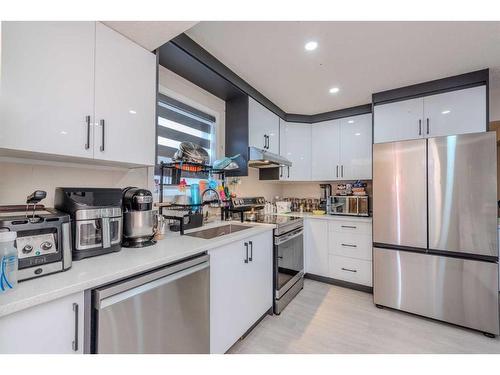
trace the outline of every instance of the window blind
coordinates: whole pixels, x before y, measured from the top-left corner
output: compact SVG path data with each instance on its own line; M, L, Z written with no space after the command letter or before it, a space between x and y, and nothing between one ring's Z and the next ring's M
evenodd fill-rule
M201 111L163 94L159 94L157 106L157 163L156 174L159 175L160 171L158 165L162 162L169 162L171 161L181 142L188 141L199 145L207 151L210 157L210 162L212 162L212 156L214 148L213 140L214 136L214 127L216 123L215 117Z

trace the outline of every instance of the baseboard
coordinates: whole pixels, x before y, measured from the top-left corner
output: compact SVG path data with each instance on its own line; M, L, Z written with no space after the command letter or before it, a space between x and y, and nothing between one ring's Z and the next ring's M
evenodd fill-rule
M352 289L368 293L373 294L373 288L368 286L354 283L323 276L312 274L307 272L304 277L309 279L334 285L338 286Z

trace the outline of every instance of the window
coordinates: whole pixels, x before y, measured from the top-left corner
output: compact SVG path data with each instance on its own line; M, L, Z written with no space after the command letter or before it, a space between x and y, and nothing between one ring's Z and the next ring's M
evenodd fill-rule
M181 142L185 141L189 141L199 145L207 151L210 157L210 162L213 162L213 157L215 153L215 127L216 121L215 117L167 96L159 93L159 97L157 110L158 114L157 123L157 161L156 176L160 175L160 170L158 166L162 161L167 162L171 161ZM186 177L199 177L194 174L191 175L186 174Z

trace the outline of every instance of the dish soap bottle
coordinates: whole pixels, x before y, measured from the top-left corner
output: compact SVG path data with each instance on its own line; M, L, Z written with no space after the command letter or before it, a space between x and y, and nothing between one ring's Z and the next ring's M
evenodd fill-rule
M0 232L0 293L8 292L9 290L14 289L17 284L17 275L18 263L17 250L15 246L15 241L17 237L17 232L11 231Z

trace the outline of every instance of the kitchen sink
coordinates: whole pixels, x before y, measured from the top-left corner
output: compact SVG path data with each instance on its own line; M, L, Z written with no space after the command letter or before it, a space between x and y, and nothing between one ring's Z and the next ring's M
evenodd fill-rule
M246 226L233 224L229 224L223 226L215 227L184 234L188 236L196 237L206 239L210 239L222 236L251 228L250 226Z

